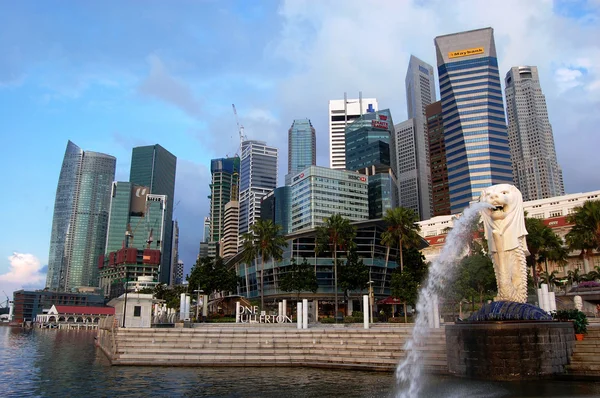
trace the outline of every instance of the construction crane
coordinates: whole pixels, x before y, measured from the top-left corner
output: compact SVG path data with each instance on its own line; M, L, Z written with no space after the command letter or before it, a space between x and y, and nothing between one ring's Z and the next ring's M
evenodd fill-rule
M239 120L235 105L233 103L232 105L233 111L235 116L236 122L238 129L239 138L240 142L238 150L235 155L236 156L241 155L241 150L243 141L247 140L245 134L244 130L244 126L239 123Z

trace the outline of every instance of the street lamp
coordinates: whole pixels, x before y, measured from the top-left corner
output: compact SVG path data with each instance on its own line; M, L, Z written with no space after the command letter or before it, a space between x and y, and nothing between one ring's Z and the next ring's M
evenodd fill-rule
M374 280L373 282L372 280L368 282L369 288L369 307L371 323L373 323L373 312L374 296L373 287Z
M204 292L203 290L199 289L200 290L195 290L192 292L197 293L197 297L196 314L196 320L198 323L199 317L200 299L200 294ZM203 304L204 306L204 303Z

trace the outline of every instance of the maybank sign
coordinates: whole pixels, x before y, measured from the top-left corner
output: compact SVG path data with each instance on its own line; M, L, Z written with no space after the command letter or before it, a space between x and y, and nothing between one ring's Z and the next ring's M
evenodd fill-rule
M448 53L449 58L455 58L469 56L480 54L484 54L484 48L482 47L477 47L479 48L462 49L464 50L453 51Z

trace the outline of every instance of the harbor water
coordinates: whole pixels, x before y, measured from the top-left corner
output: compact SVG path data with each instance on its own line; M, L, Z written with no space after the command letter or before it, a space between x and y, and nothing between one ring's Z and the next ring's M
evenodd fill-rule
M367 372L347 370L331 370L319 368L245 367L230 368L220 367L124 367L110 366L106 358L94 345L95 331L25 329L0 327L0 397L153 397L157 396L180 397L229 397L233 398L260 397L283 397L287 398L304 397L394 397L405 387L396 385L394 373ZM600 382L533 381L522 383L502 383L429 376L424 379L420 397L600 397Z

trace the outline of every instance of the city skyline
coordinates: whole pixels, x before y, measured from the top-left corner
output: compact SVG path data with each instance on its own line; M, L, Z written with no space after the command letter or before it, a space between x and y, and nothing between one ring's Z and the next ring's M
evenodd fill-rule
M539 69L567 192L591 191L599 186L593 172L593 149L598 140L594 133L599 120L592 110L598 108L600 83L598 55L598 9L584 2L569 6L542 2L520 5L520 14L505 20L511 6L501 2L483 5L461 2L451 5L386 4L375 13L351 1L344 5L344 20L351 29L350 38L367 52L347 58L342 46L333 52L331 43L341 43L342 37L329 31L340 15L321 3L310 10L276 2L255 5L233 4L213 9L208 5L184 12L148 5L149 20L139 21L137 8L126 4L112 15L96 2L74 7L71 11L47 9L45 5L24 2L6 7L3 38L10 38L0 66L0 99L3 103L6 144L12 148L28 148L24 157L18 150L4 157L2 165L9 173L8 185L19 191L9 199L9 223L15 230L0 246L0 284L8 292L17 286L30 286L45 272L54 197L64 144L69 138L88 149L117 156L117 180L127 180L128 162L132 147L159 142L180 158L175 197L183 200L173 216L181 222L180 252L187 269L193 264L202 232L201 219L208 214L209 159L232 155L239 144L231 103L235 102L249 139L262 139L280 150L279 181L285 165L285 132L294 118L310 118L317 132L317 165L328 166L327 101L347 92L353 97L361 90L364 97L377 97L381 108L390 108L396 122L406 119L402 76L412 52L431 65L435 61L434 36L490 26L495 29L501 79L513 65L536 65ZM234 66L214 48L197 58L189 45L171 45L178 32L189 39L177 43L202 41L202 35L162 28L161 20L168 15L183 27L198 26L198 18L213 12L221 16L221 28L208 20L203 32L214 31L221 41L230 41L237 52L235 59L245 56L244 69ZM73 41L72 28L58 22L71 16L89 25L103 21L103 25L126 30L119 38L86 36ZM403 15L416 23L432 19L440 23L421 23L422 29L402 24L366 24L361 18L384 14L388 18ZM386 41L392 61L372 63L377 50L366 44L375 39ZM253 47L234 35L242 29L254 31ZM146 39L131 32L143 32L156 31ZM306 20L314 20L314 29L301 25ZM340 59L351 59L347 67L340 67ZM118 20L130 20L130 27L122 27ZM20 262L31 265L24 272ZM326 76L325 84L314 84Z

